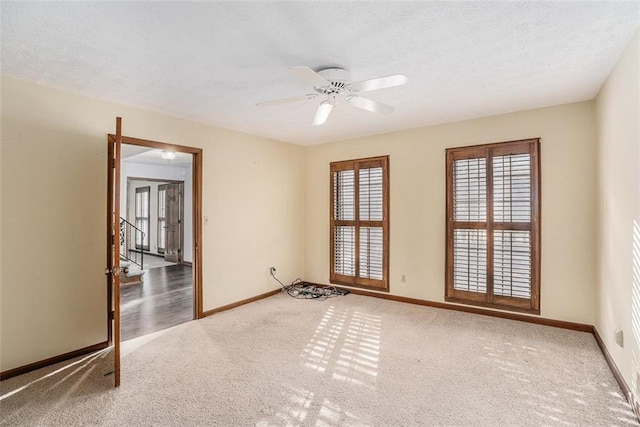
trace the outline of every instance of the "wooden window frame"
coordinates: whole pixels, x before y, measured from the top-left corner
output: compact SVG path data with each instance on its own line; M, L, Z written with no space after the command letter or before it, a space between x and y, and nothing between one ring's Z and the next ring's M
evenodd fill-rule
M375 290L389 292L389 156L379 156L375 157L334 162L330 163L330 283ZM359 193L359 169L382 167L383 183L382 187L383 197L382 220L360 220ZM359 277L360 267L360 227L381 227L383 234L382 280ZM346 170L354 170L355 202L355 220L338 220L334 218L335 207L334 192L334 173ZM355 276L340 275L335 272L335 258L334 254L335 242L334 230L336 226L346 226L355 226Z
M540 231L541 217L540 170L540 138L521 140L446 149L446 230L445 301L540 315L540 293L541 235ZM531 199L531 222L493 222L493 168L491 158L498 156L526 153L531 155L530 173ZM523 230L530 231L531 251L531 299L503 296L493 294L494 273L493 268L493 230ZM468 222L454 222L453 187L453 161L475 158L486 158L486 221ZM486 254L487 274L486 293L473 292L454 289L454 233L455 229L477 229L486 230L487 247Z

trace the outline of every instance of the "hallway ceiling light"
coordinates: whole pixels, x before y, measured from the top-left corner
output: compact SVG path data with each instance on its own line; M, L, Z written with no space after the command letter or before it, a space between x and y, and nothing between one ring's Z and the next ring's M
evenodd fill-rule
M165 160L171 160L175 159L176 155L174 152L168 151L162 151L161 153L161 157Z

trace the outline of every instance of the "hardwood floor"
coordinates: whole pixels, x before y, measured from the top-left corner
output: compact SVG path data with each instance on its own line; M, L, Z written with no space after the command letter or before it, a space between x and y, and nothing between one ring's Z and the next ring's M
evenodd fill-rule
M121 286L121 337L123 341L151 333L192 320L193 320L193 300L192 267L183 265L173 265L169 266L147 269L143 277L143 284Z

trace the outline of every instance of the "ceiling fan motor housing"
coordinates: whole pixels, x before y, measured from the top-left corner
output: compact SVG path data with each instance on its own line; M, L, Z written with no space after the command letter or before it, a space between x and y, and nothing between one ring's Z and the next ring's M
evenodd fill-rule
M304 83L312 85L314 93L260 103L256 106L274 105L313 99L320 95L326 96L326 99L321 102L316 111L312 124L316 126L325 123L336 103L336 99L342 99L352 106L371 112L387 115L393 112L394 108L382 103L359 95L359 92L365 92L402 85L407 82L407 77L402 74L391 75L352 83L348 71L338 67L329 67L316 71L306 66L295 66L290 68L291 73Z
M351 86L349 77L349 73L347 70L340 68L328 68L317 71L317 73L331 83L329 86L314 86L314 88L318 93L326 95L339 94L346 92L351 92Z

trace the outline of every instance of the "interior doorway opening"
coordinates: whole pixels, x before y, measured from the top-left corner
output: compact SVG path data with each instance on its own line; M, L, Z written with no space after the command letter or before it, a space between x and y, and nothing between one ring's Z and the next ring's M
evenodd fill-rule
M197 319L203 317L202 287L202 149L122 136L122 117L116 117L116 133L107 135L107 181L106 238L107 250L105 274L107 278L107 341L109 346L113 345L114 386L119 387L121 383L121 287L120 281L123 270L120 264L121 243L120 224L121 210L122 148L123 144L138 146L141 152L159 149L163 151L161 157L165 160L175 159L177 153L185 153L191 156L192 173L189 175L192 182L192 215L188 216L192 221L191 247L193 260L191 266L193 311L192 318Z
M138 139L132 144L123 139L121 156L120 193L120 261L123 268L120 280L120 316L121 340L125 341L189 321L198 318L198 299L197 282L194 268L196 251L194 219L199 208L194 193L194 160L196 153L179 152L167 147L158 147L155 142L150 145L140 145Z

